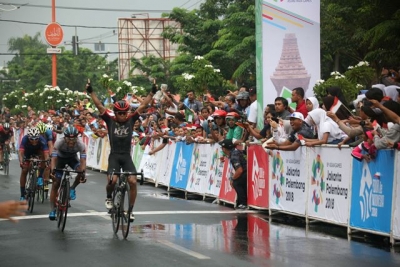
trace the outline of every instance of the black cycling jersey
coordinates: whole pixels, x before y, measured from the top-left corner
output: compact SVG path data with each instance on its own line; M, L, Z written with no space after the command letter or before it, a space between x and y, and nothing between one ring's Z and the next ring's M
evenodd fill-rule
M139 113L135 112L129 115L128 119L122 123L116 121L115 116L112 111L106 110L101 116L106 123L108 132L111 150L110 153L130 153L132 144L131 145L132 140L133 128L135 121L139 119Z

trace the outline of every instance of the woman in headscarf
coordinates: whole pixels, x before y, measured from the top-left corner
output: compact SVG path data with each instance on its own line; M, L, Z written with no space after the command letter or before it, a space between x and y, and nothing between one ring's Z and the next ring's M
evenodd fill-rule
M326 144L337 144L343 141L348 136L341 131L339 127L332 119L327 116L325 110L319 108L309 112L309 117L311 121L311 124L317 128L318 139L305 139L306 143L306 146L312 146Z
M315 109L319 108L319 102L317 98L315 97L307 97L306 100L306 107L308 112L309 112Z

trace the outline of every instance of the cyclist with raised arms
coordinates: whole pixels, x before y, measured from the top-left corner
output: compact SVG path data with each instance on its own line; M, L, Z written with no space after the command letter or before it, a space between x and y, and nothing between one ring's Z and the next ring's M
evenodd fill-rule
M47 125L41 121L39 121L36 125L37 129L39 130L40 134L47 142L47 143L49 150L49 155L53 154L52 153L55 140L53 133L53 131L49 129L48 125ZM45 190L48 190L49 173L48 169L46 172L43 168L40 168L37 183L38 187L43 185L43 177L45 181Z
M86 149L84 144L81 139L78 139L79 132L76 128L72 126L68 126L64 131L64 138L59 138L54 145L54 148L51 157L51 169L53 174L54 172L55 179L53 179L53 183L50 196L50 201L51 211L49 214L49 220L55 220L56 216L55 201L56 203L57 193L61 183L60 183L63 173L62 171L53 171L56 169L64 169L65 165L69 165L73 169L77 171L85 171L86 167ZM87 182L84 174L78 174L73 184L70 188L70 199L75 201L76 197L76 187L81 183ZM78 157L78 152L79 154L79 160Z
M21 195L20 200L25 200L25 191L26 177L29 169L30 163L29 159L34 156L38 156L42 160L49 160L49 151L48 146L46 141L40 134L39 130L35 126L28 129L27 135L22 138L21 143L19 149L19 155L20 167L22 168L20 178L20 189ZM45 165L43 162L40 167L44 169Z
M0 125L0 170L3 170L4 153L4 149L10 150L9 144L11 139L13 135L13 131L8 122L7 122L2 125Z
M139 120L139 115L148 105L152 100L152 98L157 91L157 86L153 84L151 93L144 99L139 107L132 114L130 111L130 104L122 99L114 103L113 111L106 109L97 97L89 82L86 86L87 93L90 95L102 118L106 122L110 143L111 149L108 160L108 173L106 190L107 196L105 204L107 209L111 209L113 205L112 200L112 195L117 179L116 175L110 178L110 175L114 172L120 172L121 167L124 172L137 172L130 155L132 143L133 128L135 121ZM130 175L128 179L130 187L130 200L129 211L132 211L135 201L137 193L137 181L136 176ZM134 216L132 212L131 215L130 221L134 221Z

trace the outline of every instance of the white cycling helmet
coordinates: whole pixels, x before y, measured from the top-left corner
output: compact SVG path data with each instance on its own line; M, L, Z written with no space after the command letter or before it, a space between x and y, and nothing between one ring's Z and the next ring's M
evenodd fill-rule
M6 129L10 129L10 124L6 122L6 123L3 124L3 128Z
M30 128L29 127L28 134L27 132L28 137L38 137L40 136L40 132L39 132L38 128L34 127Z

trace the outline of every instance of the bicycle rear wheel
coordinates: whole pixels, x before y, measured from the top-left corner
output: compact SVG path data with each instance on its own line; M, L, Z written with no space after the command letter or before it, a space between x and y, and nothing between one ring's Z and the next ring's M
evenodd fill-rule
M35 171L34 173L33 171L30 175L28 186L27 198L28 206L28 210L31 214L33 211L33 209L35 201L35 195L37 179Z
M121 213L121 226L123 238L126 239L129 233L130 229L130 216L132 212L132 211L129 206L130 206L130 187L128 183L125 183L125 188L122 193L121 200L121 205L120 203L121 210L120 215Z
M113 192L112 198L113 206L110 211L111 215L113 231L116 235L118 233L120 222L120 208L116 205L115 205L118 201L120 206L120 203L116 198L118 190L117 187L116 187Z

